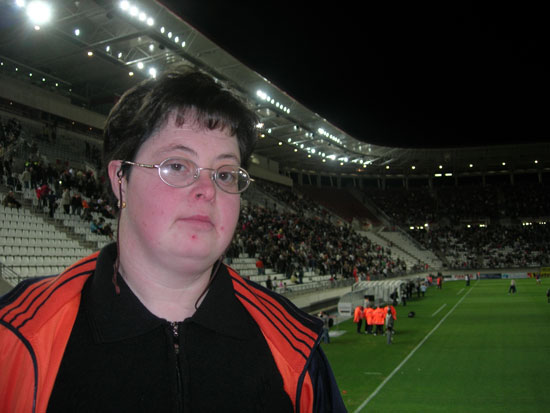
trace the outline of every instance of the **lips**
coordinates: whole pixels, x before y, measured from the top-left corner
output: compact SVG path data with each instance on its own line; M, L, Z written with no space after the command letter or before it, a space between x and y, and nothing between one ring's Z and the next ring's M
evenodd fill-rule
M187 224L189 224L195 227L206 229L211 229L214 225L212 221L208 216L204 215L193 215L191 216L185 217L180 219L179 221L181 221Z

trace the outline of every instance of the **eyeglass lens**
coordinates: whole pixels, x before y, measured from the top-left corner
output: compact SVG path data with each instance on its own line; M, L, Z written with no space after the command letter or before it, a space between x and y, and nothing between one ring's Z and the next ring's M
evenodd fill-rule
M170 158L162 162L159 166L159 172L162 179L168 184L173 186L182 187L192 184L199 176L200 173L203 169L212 171L212 177L217 186L224 191L232 193L238 193L246 189L250 181L248 174L245 170L237 166L228 165L222 166L214 171L207 168L198 168L192 161L182 158Z

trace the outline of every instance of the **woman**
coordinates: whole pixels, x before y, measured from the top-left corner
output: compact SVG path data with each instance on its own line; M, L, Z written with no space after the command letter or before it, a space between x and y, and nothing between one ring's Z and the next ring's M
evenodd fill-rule
M24 283L0 302L0 354L12 353L0 371L0 411L177 411L300 412L345 411L336 383L319 344L323 322L299 310L285 299L241 278L236 272L222 264L223 254L231 242L239 215L240 195L252 181L244 168L256 140L255 116L236 98L207 75L183 67L143 83L127 92L112 110L105 128L104 152L110 183L120 207L117 241L71 267L57 278Z

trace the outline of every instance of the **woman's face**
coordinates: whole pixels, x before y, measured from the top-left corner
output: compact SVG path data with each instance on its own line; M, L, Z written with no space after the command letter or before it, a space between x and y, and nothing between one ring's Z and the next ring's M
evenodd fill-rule
M238 219L240 206L240 196L221 191L211 179L211 171L202 170L199 179L189 186L182 188L171 187L161 180L157 169L149 169L133 165L128 181L123 180L123 199L126 205L121 214L121 259L126 255L132 259L145 259L148 264L178 268L182 271L203 271L211 266L223 253L231 242ZM137 153L135 163L158 164L167 158L180 157L192 160L198 167L215 169L223 165L240 165L240 154L237 139L223 131L202 129L194 125L176 126L172 116L165 126L146 141Z

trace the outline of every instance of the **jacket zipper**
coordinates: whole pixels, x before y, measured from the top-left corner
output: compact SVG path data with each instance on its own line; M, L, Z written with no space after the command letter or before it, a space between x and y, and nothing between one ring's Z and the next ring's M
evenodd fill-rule
M176 412L183 412L183 393L182 380L180 368L179 357L180 348L179 339L179 322L171 322L170 325L172 332L173 341L175 357L175 362L176 374L177 384L176 382L177 390L176 397L177 407Z

